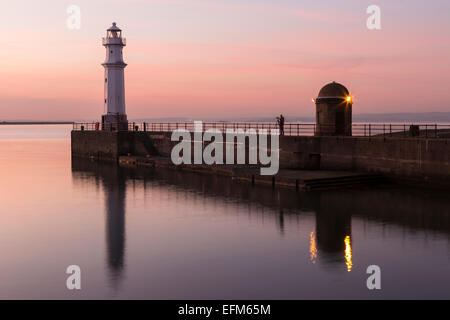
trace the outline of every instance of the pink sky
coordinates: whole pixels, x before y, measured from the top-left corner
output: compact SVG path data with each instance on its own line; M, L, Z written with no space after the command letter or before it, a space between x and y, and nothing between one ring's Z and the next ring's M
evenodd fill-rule
M0 26L3 30L0 55L0 120L97 120L103 112L103 63L105 52L100 40L113 20L123 29L128 44L125 48L126 105L129 118L189 117L193 118L268 117L283 113L289 116L313 116L314 106L311 101L323 84L334 80L345 84L354 96L354 113L380 113L450 111L447 95L450 91L450 24L448 17L449 1L439 0L427 5L424 1L389 1L325 0L316 2L296 0L177 0L107 1L99 0L66 2L46 0L35 2L17 0L4 7ZM372 32L366 28L366 7L375 3L381 7L383 29ZM81 30L69 30L66 26L68 4L77 4L81 9Z

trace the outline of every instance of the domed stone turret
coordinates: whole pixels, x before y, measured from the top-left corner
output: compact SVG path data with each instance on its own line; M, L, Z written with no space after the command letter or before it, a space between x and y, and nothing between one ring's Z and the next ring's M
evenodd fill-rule
M316 105L316 130L315 135L320 136L329 135L334 136L339 135L348 136L352 136L352 98L347 88L341 84L333 82L324 86L319 92L318 96L315 101Z

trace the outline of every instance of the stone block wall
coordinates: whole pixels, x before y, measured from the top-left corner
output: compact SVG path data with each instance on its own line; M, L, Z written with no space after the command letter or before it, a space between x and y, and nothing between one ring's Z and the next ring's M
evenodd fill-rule
M391 137L385 139L381 137L374 138L364 137L300 137L282 136L280 140L280 168L293 169L304 169L345 170L381 173L389 177L398 177L420 181L434 181L446 183L450 180L450 139L399 138ZM96 131L72 131L72 155L77 156L108 160L117 160L119 156L129 154L140 156L152 155L157 156L170 157L172 148L179 142L171 140L171 133L163 132L118 132ZM246 148L246 159L249 152L247 143ZM224 158L226 153L224 147Z

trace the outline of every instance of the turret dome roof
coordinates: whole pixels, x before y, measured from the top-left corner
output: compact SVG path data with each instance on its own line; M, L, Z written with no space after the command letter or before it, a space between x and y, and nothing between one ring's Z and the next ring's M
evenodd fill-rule
M333 82L326 85L319 91L318 98L329 98L333 97L333 98L337 97L341 98L345 98L349 96L349 92L347 88L341 84L338 83L333 81Z

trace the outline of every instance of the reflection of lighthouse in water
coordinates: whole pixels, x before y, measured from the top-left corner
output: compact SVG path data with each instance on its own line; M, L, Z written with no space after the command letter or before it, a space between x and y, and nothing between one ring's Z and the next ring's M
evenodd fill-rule
M117 282L121 275L124 265L125 237L125 203L126 199L124 178L121 179L120 172L117 172L118 175L112 175L104 181L106 221L106 232L107 260L113 282Z
M105 238L106 256L105 260L110 284L113 288L118 288L126 267L125 258L125 254L126 248L125 244L126 238L125 232L126 196L126 176L122 169L116 165L107 163L100 164L82 159L72 159L72 169L75 181L84 187L84 184L89 185L94 184L102 189L104 197L105 223Z

